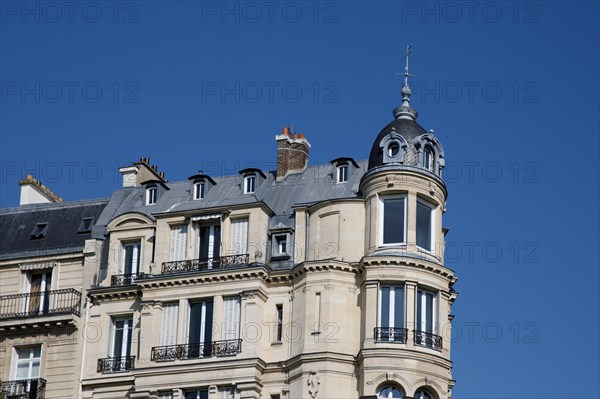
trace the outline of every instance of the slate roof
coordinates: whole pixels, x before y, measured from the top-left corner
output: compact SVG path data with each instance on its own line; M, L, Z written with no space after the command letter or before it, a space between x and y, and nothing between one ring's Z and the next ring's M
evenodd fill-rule
M394 130L404 138L409 145L405 157L405 164L415 166L417 163L416 150L412 145L413 139L427 133L426 130L413 120L407 119L398 119L393 121L383 128L375 140L370 153L368 168L369 170L379 166L383 165L383 151L380 145L382 139Z
M238 175L218 177L213 177L216 184L209 189L204 199L193 201L191 191L192 185L190 181L172 182L167 183L170 189L161 194L154 205L146 206L144 201L145 195L145 187L123 188L115 191L104 211L97 222L97 226L105 226L116 217L125 213L138 212L146 215L152 219L158 214L207 210L230 206L258 203L262 202L275 213L271 221L272 227L280 223L293 227L290 217L293 213L292 207L296 205L311 204L334 199L349 198L357 198L360 180L366 171L367 161L357 161L358 166L348 177L348 181L344 183L336 183L336 167L332 164L310 166L302 173L289 175L278 182L274 171L265 173L266 179L257 180L256 192L252 194L243 194L242 186L243 176Z
M12 208L0 209L0 259L11 259L23 257L37 256L81 251L86 239L91 239L91 232L83 233L78 232L83 218L93 218L93 224L97 221L103 209L109 202L108 198L52 204L35 204ZM32 233L38 223L48 223L47 227L43 238L36 239L32 237Z

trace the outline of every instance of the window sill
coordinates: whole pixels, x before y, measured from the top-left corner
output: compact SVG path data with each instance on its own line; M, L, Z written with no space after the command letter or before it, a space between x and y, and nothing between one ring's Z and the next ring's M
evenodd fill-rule
M275 342L271 342L271 346L282 346L283 342L281 341L273 341Z
M271 257L271 261L281 261L288 260L290 259L290 255L286 254L281 254L279 255L273 256Z

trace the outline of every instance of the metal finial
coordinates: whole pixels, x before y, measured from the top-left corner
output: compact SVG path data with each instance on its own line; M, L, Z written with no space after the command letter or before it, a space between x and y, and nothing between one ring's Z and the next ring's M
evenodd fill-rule
M408 44L410 45L407 45L406 55L404 58L406 62L405 63L405 70L404 77L405 75L404 85L407 86L408 86L409 69L409 57L412 51L412 44Z

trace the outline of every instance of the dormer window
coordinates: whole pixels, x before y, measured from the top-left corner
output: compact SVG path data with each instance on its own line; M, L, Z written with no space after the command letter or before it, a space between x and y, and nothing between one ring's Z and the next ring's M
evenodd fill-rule
M193 196L194 200L196 200L203 199L205 195L205 183L203 182L195 182L193 188L194 192Z
M398 157L396 156L398 155L400 150L400 146L398 142L394 141L390 142L390 143L387 148L387 153L390 158Z
M244 194L250 194L255 192L256 182L256 176L254 175L249 175L251 176L246 176L244 179Z
M422 163L422 167L432 172L434 172L434 156L431 147L427 146L425 146L423 152Z
M273 249L273 256L276 256L274 257L280 256L287 255L287 234L279 234L274 236Z
M337 182L340 183L347 182L348 178L348 165L341 165L337 167Z
M157 189L155 186L151 186L146 189L146 205L152 205L156 203L157 199Z
M81 221L78 231L79 234L88 233L91 231L91 227L93 220L93 218L83 218Z
M44 238L46 231L47 231L48 223L38 223L34 229L31 234L31 239L39 239Z

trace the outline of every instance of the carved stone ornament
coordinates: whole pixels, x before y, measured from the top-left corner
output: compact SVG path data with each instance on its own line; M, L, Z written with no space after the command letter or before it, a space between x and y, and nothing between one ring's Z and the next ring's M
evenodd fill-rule
M319 390L320 380L317 374L317 370L311 370L309 376L307 380L308 389L309 393L312 398L316 398L317 394Z

